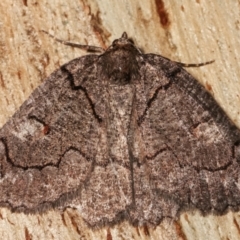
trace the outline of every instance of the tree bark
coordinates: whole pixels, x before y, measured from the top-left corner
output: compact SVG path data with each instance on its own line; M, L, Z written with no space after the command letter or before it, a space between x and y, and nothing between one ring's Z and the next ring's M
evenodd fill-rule
M240 72L238 64L240 60L239 52L240 26L239 16L240 12L240 5L238 1L210 1L201 0L191 1L185 0L179 1L169 0L119 1L115 0L109 1L99 0L45 1L24 0L20 1L2 0L0 5L0 126L5 123L28 97L35 88L41 84L48 75L63 64L74 58L84 55L84 51L65 46L56 42L40 30L46 30L61 39L79 43L107 47L125 31L145 53L151 52L162 55L176 61L191 63L198 63L212 60L216 60L212 64L199 68L191 68L187 69L194 77L200 81L213 96L234 122L240 127L240 115L239 111L240 103ZM76 210L68 209L63 213L53 210L41 215L27 215L20 213L14 213L1 207L0 212L0 235L4 239L128 239L180 239L240 239L240 220L238 214L230 212L222 216L209 215L204 217L198 212L185 212L176 220L164 220L155 230L146 227L138 228L132 227L127 221L115 226L94 230L88 227L81 218Z

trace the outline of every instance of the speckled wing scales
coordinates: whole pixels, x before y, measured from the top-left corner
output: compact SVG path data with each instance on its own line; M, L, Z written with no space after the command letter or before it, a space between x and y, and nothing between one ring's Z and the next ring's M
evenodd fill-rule
M56 71L40 85L0 131L0 205L9 207L13 210L33 213L53 208L62 209L69 206L76 208L87 223L92 226L100 226L125 219L136 225L148 224L156 226L165 217L175 218L179 212L188 209L198 209L205 213L212 211L222 214L227 208L238 209L240 204L239 178L240 142L240 133L207 91L189 74L179 64L155 54L142 54L125 33L101 55L90 55L73 60Z
M145 84L145 98L148 102L145 115L140 117L139 126L141 130L145 147L145 160L143 164L134 166L134 180L136 207L132 213L133 220L138 221L144 220L155 224L165 217L175 217L176 213L184 209L195 208L207 213L211 210L221 213L228 207L236 208L240 202L240 193L237 184L239 180L239 142L240 136L239 131L228 118L209 93L188 73L176 63L157 55L148 54L143 56L145 64L140 71L142 72L142 80ZM148 183L148 187L144 188L141 179Z
M29 98L1 130L0 133L0 149L1 167L0 202L7 205L16 210L22 208L27 211L33 211L53 205L60 198L71 198L71 196L88 178L91 172L94 162L95 150L97 146L98 132L99 122L93 113L93 109L91 101L89 97L82 87L78 87L80 82L74 82L74 75L82 76L77 78L80 81L86 78L91 79L96 79L96 72L94 69L98 56L89 55L72 61L50 75L43 84L36 89ZM67 66L72 71L66 71Z

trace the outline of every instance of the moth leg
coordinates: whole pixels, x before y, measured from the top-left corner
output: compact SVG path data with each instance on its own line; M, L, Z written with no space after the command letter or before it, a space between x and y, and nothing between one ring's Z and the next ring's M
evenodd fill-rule
M56 38L56 37L44 30L40 30L52 38L56 41L68 46L69 46L82 49L87 51L88 52L98 52L103 53L105 50L103 48L89 45L83 45L79 44L66 41Z

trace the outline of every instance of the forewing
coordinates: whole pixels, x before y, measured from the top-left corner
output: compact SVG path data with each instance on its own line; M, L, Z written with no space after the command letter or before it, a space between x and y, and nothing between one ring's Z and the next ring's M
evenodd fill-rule
M37 88L8 122L3 127L0 131L0 155L1 167L0 202L17 209L21 208L29 210L41 209L46 205L50 205L58 200L59 202L64 199L71 198L71 194L76 191L87 178L91 170L98 143L98 136L99 120L93 112L93 104L85 89L81 86L85 81L96 82L97 74L96 62L99 56L89 55L74 60L63 66L52 74L46 80L42 85Z
M132 215L132 221L147 221L157 224L162 217L174 216L180 211L185 208L193 207L205 212L212 210L223 212L227 207L232 206L236 207L239 203L240 193L237 184L239 180L239 142L240 136L239 131L233 124L208 92L188 73L179 64L157 55L150 54L142 56L144 64L141 69L141 81L144 86L144 93L140 98L145 97L146 106L138 111L138 121L143 143L142 146L144 155L139 164L134 165L134 180L136 208Z

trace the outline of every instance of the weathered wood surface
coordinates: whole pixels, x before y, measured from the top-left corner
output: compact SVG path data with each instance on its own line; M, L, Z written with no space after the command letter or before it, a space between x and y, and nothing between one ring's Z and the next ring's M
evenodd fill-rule
M43 1L25 0L20 1L2 0L0 5L0 126L4 124L38 85L53 71L61 65L85 53L78 49L74 49L55 42L39 30L43 29L50 32L59 38L75 42L105 47L125 31L134 39L138 46L146 52L151 52L163 55L173 60L190 63L198 63L214 59L215 63L201 68L189 69L187 70L208 89L234 122L240 126L240 72L239 68L240 56L240 23L239 19L240 5L238 1L215 1L211 2L202 0L190 1L185 0L179 1L146 0L142 1L102 1L81 1L77 0L67 1ZM43 215L28 215L12 213L8 210L0 209L0 235L2 239L127 239L240 239L240 220L239 213L230 212L223 216L215 216L211 215L204 217L197 212L191 213L183 213L178 221L164 220L161 225L154 229L144 228L135 228L124 222L115 227L94 230L89 229L75 210L69 209L62 213L55 211L51 211Z

